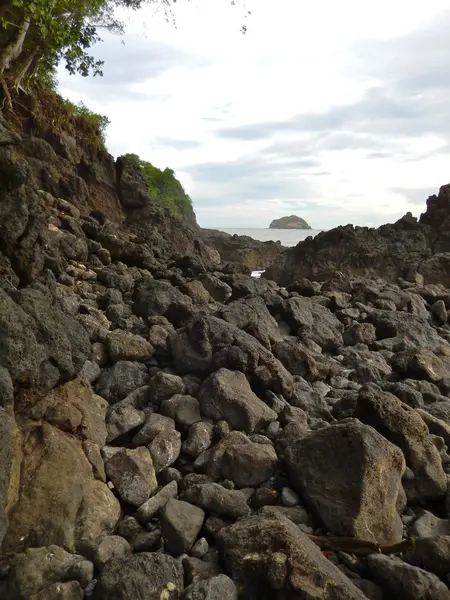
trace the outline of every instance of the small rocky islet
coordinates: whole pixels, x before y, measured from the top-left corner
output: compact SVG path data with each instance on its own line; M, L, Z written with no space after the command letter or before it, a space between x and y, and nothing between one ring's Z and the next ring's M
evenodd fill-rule
M269 226L270 229L298 229L302 230L307 229L308 231L312 227L302 218L294 215L290 215L276 219L271 222Z
M186 226L150 199L141 171L130 162L92 153L61 133L40 137L15 130L0 116L0 599L5 600L303 600L445 600L450 598L450 496L448 492L450 429L449 227L450 195L448 186L429 199L427 210L418 221L409 216L378 229L344 227L326 232L291 249L251 241L251 252L245 252L247 240ZM261 280L249 276L257 264L269 267Z

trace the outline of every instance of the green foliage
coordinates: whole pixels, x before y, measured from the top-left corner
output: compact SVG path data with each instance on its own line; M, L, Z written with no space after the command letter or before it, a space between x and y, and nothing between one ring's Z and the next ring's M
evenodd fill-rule
M193 211L192 202L190 198L186 193L181 183L175 176L174 171L168 168L161 170L153 165L149 162L141 160L139 156L135 154L127 154L123 156L140 167L147 181L148 187L148 192L151 198L161 205L166 208L177 218L182 219L192 215Z
M110 123L110 121L107 116L101 115L92 111L81 101L76 105L69 100L65 100L64 103L65 108L70 112L75 115L82 118L87 124L89 129L98 129L102 141L105 142L105 135L106 129Z

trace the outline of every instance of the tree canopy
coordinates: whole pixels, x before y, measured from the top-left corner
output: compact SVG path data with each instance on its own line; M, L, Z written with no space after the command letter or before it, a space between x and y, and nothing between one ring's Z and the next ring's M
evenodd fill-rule
M172 6L177 0L0 0L0 81L6 86L6 77L10 87L18 88L28 80L39 74L43 75L54 70L60 62L64 62L66 67L71 74L79 73L83 76L102 74L103 62L95 59L90 53L91 47L100 40L100 30L123 34L125 25L117 18L117 7L132 10L140 9L144 4L155 4L162 5L168 18L172 16Z

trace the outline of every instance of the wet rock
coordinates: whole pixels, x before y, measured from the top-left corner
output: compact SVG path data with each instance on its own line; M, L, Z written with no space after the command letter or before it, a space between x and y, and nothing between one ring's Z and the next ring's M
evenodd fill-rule
M181 434L173 428L165 428L159 431L148 446L153 462L156 473L173 464L177 459L181 451L182 442L181 441Z
M126 361L120 361L115 363L113 367L102 372L95 386L96 392L111 404L118 402L137 389L147 384L148 380L147 370L145 365L136 362Z
M233 580L237 586L239 595L246 598L275 597L284 600L295 597L312 597L323 600L366 600L364 596L343 573L323 556L319 548L310 540L290 521L284 517L269 514L252 516L241 520L233 526L222 529L219 534L220 549L224 561Z
M140 447L135 449L127 449L123 448L113 456L106 462L105 469L108 477L112 482L121 498L126 502L138 507L142 505L156 490L158 486L155 475L155 468L153 464L151 453L145 447Z
M167 549L174 554L178 555L189 551L197 538L204 521L205 515L204 511L199 507L184 501L174 499L170 499L166 504L161 514L161 530Z
M140 506L136 513L136 517L141 523L146 524L162 510L169 500L174 499L178 496L178 485L176 481L171 481Z
M227 421L235 428L251 432L259 430L272 421L277 420L277 414L253 393L245 376L238 371L231 371L227 369L221 369L208 377L201 387L199 395L200 408L204 415L216 421L223 419Z
M349 423L334 425L318 431L293 443L285 455L293 486L309 504L326 527L335 535L350 536L386 544L399 542L402 537L402 523L397 510L398 497L401 492L401 478L405 469L404 459L399 449L384 438L372 428L354 421Z
M169 600L177 600L184 587L184 580L183 568L180 562L165 554L144 552L121 558L116 558L109 561L99 575L97 584L94 591L93 600L131 600L159 600L163 598Z
M232 481L239 487L256 486L267 480L275 474L278 464L277 454L271 445L254 443L250 442L242 445L232 445L227 448L222 456L221 465L221 471L224 478Z
M383 589L387 593L399 600L417 600L424 597L428 600L446 600L450 599L450 591L444 583L436 576L422 569L409 565L401 560L395 559L379 554L372 554L367 558L367 562L371 576Z
M182 499L204 509L206 512L235 519L249 514L250 510L246 502L245 497L240 491L234 490L229 490L216 483L192 484L181 495Z
M404 482L407 497L410 502L425 499L439 498L445 494L447 486L446 476L443 470L440 455L429 435L428 428L416 411L409 410L401 403L399 399L387 392L383 392L375 387L368 389L361 390L354 416L363 422L373 427L403 451L407 466L414 472L414 480Z
M141 336L133 334L127 331L115 330L108 335L106 339L106 344L110 357L113 362L124 361L145 361L149 359L153 356L154 350L151 344Z
M182 596L182 600L238 600L237 590L233 581L225 575L221 574L209 579L192 584L186 588Z

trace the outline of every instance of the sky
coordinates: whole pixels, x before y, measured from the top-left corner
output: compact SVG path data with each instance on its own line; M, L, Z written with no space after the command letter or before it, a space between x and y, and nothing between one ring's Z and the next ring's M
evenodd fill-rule
M229 228L266 228L273 219L294 213L306 219L314 229L325 229L349 223L372 226L394 221L410 210L416 217L425 210L426 199L450 179L450 0L378 0L374 3L351 0L236 0L233 7L228 0L179 0L174 7L175 27L154 4L134 13L123 13L127 31L123 38L102 33L103 42L94 47L95 56L105 61L104 77L77 78L60 69L60 93L71 101L84 101L92 110L108 116L107 147L114 158L131 151L159 168L172 168L192 199L199 224L204 227ZM248 27L245 36L239 31L243 23Z

